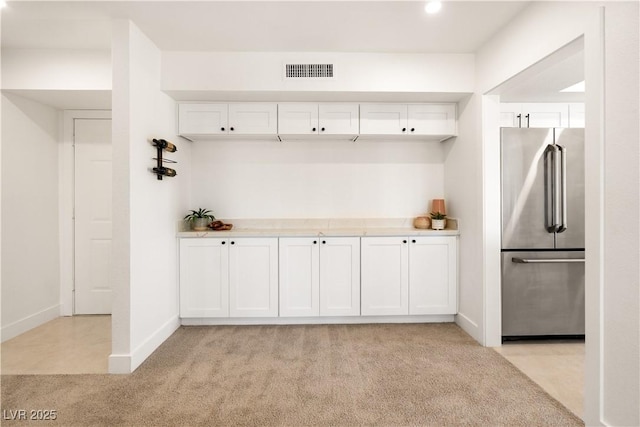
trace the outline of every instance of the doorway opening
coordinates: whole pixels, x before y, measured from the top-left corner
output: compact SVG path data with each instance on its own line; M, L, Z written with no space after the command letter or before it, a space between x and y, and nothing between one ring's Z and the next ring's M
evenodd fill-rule
M581 37L499 86L488 94L500 98L500 128L585 128L585 100L584 83L585 77L584 38ZM517 341L509 341L495 349L558 400L580 417L584 416L584 364L585 352L584 339L561 340L557 339L529 339ZM501 270L503 274L501 298L502 335L511 335L505 331L513 330L513 316L506 313L523 312L506 306L513 300L504 289L514 284L504 279L505 270L512 271L504 264L506 257L501 257L503 264ZM580 285L580 289L572 293L581 315L579 322L584 332L584 265L577 280L567 286ZM584 251L584 197L581 208L582 221L573 224L582 235L581 246L572 249ZM576 269L575 263L567 263L567 268L560 268L561 272ZM503 207L496 207L495 212L506 209L502 200ZM577 166L584 168L584 158ZM498 195L502 188L495 188ZM554 279L562 276L554 273ZM554 257L545 256L543 261ZM555 335L549 332L541 335ZM506 247L502 246L503 254ZM503 211L503 226L505 220ZM505 237L503 232L502 243Z

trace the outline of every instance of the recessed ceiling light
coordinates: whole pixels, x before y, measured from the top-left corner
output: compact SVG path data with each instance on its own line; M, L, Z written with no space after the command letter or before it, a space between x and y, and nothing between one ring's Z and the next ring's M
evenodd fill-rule
M440 11L442 4L440 1L428 1L425 6L425 12L430 14L434 14Z
M560 90L560 92L585 92L585 80Z

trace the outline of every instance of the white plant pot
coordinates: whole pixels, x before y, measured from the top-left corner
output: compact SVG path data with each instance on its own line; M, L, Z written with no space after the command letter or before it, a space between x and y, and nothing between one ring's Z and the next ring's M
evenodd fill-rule
M196 218L190 221L191 225L191 229L194 231L207 231L208 229L207 225L211 222L209 218Z
M434 230L444 230L446 226L446 219L431 219L431 228Z

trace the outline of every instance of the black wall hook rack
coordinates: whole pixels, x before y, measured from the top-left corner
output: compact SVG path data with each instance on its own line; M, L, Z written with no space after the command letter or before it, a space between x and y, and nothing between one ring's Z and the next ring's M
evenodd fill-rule
M152 169L152 173L156 174L158 180L162 180L164 176L172 177L176 176L177 172L171 168L165 167L163 163L177 163L176 161L168 159L163 159L163 151L172 152L177 152L177 147L170 142L163 139L152 139L152 144L156 147L157 151L157 157L153 159L157 162L155 167Z

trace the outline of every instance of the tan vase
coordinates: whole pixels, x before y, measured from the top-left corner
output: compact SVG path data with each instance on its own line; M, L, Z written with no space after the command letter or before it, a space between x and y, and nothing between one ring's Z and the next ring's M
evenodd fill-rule
M423 216L419 216L414 219L413 224L414 228L419 229L429 229L431 226L431 219L428 217Z

